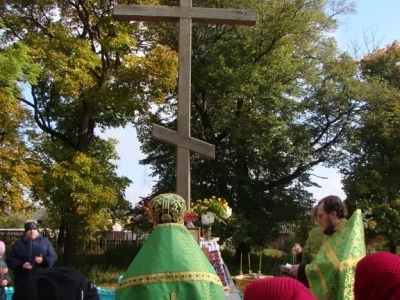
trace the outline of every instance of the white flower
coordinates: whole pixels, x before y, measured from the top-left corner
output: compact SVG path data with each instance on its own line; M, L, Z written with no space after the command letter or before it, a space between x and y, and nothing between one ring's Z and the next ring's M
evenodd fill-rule
M228 207L225 212L224 212L220 214L222 218L226 219L230 217L232 214L232 209L229 207Z
M207 212L207 214L202 214L201 219L201 223L204 225L209 225L213 223L215 218L215 217L214 213L211 212Z
M372 213L370 210L368 211L366 211L362 213L363 222L364 226L364 228L368 228L369 225L368 225L371 220L373 220Z

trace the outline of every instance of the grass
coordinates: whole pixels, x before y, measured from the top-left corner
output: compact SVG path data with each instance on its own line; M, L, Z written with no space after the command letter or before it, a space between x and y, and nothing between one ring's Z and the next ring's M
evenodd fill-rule
M139 250L138 246L131 246L121 245L101 255L93 255L87 254L80 257L78 269L92 282L98 286L105 289L115 289L117 285L117 278L125 272ZM279 265L289 262L288 257L282 255L281 251L273 249L265 249L262 253L262 261L261 270L263 274L277 276L280 272ZM234 251L227 249L221 250L222 257L229 271L232 276L238 275L240 271L240 260L237 261ZM252 272L257 273L259 269L260 253L251 253L250 258ZM249 269L247 256L242 258L242 267L243 273L247 273Z

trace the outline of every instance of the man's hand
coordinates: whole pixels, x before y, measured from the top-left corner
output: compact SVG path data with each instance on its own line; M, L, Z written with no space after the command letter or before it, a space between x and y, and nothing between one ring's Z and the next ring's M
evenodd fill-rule
M298 276L298 270L300 265L293 265L291 270L289 271L289 275L290 274L295 278L299 277Z
M7 272L8 274L8 268L1 268L0 271L0 276L4 276Z
M43 262L43 257L41 256L35 256L35 263L40 264Z
M302 249L300 245L299 244L295 244L292 249L292 252L295 254L300 254L302 251Z
M5 279L1 281L0 286L4 286L3 287L8 285L8 281Z
M29 269L28 270L32 269L32 265L28 262L27 262L25 263L24 263L22 267L25 269Z

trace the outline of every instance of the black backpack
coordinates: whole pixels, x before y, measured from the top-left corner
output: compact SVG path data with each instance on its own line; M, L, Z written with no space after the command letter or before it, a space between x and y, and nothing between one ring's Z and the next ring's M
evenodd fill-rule
M15 300L100 300L96 287L88 281L86 277L76 270L70 268L60 267L58 268L51 268L47 269L42 273L22 282L18 288L14 293L12 299Z

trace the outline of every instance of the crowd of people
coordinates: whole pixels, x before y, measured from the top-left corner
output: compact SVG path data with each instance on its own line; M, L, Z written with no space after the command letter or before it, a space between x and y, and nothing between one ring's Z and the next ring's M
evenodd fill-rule
M296 244L292 251L301 257L302 264L294 265L288 272L289 277L279 277L253 280L245 289L244 300L295 300L322 299L389 300L400 299L400 257L383 251L365 256L365 247L363 221L359 209L349 219L345 205L338 196L329 196L320 200L314 211L313 216L318 226L309 233L308 239L303 247ZM175 194L162 194L152 199L150 206L150 212L155 228L120 280L115 295L115 300L152 300L156 299L175 300L183 300L187 299L222 300L226 299L220 279L209 261L184 225L185 200ZM0 240L0 300L6 300L5 286L11 283L8 268L12 269L14 276L14 300L62 300L66 299L99 300L96 288L85 277L75 270L67 268L54 268L57 256L50 241L39 234L37 221L29 220L24 224L25 235L14 244L5 260L5 245Z

